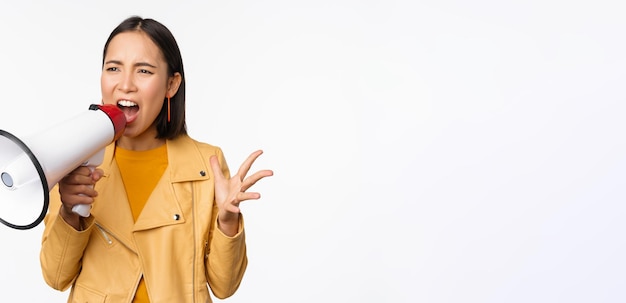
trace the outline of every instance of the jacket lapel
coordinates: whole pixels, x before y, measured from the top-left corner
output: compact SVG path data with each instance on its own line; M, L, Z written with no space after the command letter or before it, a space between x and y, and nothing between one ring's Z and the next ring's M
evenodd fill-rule
M101 167L104 171L103 178L95 185L98 192L97 202L93 204L92 212L98 224L117 239L133 250L136 251L131 231L134 224L126 192L124 188L119 169L113 158L115 148L115 144L111 144L106 149L103 164Z
M191 186L187 187L176 183L210 179L209 166L204 160L196 144L187 136L182 136L174 140L167 140L168 166L149 198L136 222L133 221L128 201L119 170L114 159L115 144L109 145L106 149L102 168L105 173L102 182L98 182L99 196L99 203L95 203L92 212L99 224L105 228L120 240L135 250L132 232L155 228L175 224L179 224L185 221L180 203L188 203L192 198Z
M182 215L181 207L177 195L175 194L168 176L169 167L165 172L163 176L157 184L142 210L142 211L134 225L133 231L139 231L175 224L183 223L185 219ZM186 197L181 197L185 201Z

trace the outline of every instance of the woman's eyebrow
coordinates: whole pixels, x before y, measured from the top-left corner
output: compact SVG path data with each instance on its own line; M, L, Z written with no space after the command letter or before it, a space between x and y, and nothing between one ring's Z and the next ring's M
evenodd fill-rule
M148 66L146 67L156 68L156 66L146 62L139 62L134 64L135 67L143 67ZM110 61L106 61L105 64L110 64L123 65L121 61L117 60L108 60Z
M133 65L136 67L142 67L146 66L148 67L155 68L157 67L149 63L145 62L139 62Z

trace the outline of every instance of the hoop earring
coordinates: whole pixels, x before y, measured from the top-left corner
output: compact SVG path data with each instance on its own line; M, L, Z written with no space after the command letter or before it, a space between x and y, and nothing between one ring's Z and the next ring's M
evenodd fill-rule
M169 123L171 120L171 113L170 98L171 97L167 96L167 122Z

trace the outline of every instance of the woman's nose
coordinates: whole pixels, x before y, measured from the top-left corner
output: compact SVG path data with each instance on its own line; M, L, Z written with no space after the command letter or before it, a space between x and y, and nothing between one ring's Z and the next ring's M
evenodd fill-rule
M126 92L129 91L134 91L136 88L134 81L133 73L129 73L125 72L122 76L121 80L119 84L119 89Z

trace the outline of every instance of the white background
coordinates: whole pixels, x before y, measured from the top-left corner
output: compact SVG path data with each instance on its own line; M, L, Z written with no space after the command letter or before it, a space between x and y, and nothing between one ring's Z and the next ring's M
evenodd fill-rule
M253 168L273 168L275 176L256 185L263 198L244 204L250 265L239 291L225 302L624 302L626 281L626 204L625 84L626 80L626 7L623 1L487 1L373 1L325 0L307 1L239 1L180 2L130 1L13 1L0 3L0 104L0 128L22 136L81 112L100 99L99 81L102 47L111 30L126 17L136 14L161 20L175 34L183 54L188 86L188 127L192 137L223 147L232 171L257 147L266 151ZM43 224L30 231L16 231L0 225L0 302L65 302L68 293L51 290L42 280L38 257Z

